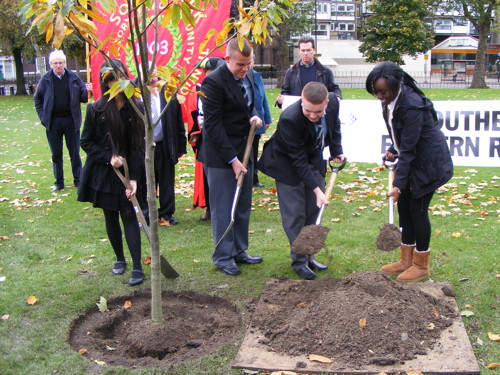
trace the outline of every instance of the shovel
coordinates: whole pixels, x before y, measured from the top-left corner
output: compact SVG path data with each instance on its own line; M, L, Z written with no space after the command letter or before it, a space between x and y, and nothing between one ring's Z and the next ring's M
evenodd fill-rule
M388 251L393 250L397 248L401 245L401 233L399 229L394 225L394 201L393 197L388 197L388 223L381 227L379 235L377 239L376 244L377 248L384 251ZM392 162L384 159L384 164L388 170L388 191L391 191L393 187L394 174L395 166L397 163L398 159Z
M234 223L235 216L235 212L239 199L245 176L245 173L240 173L237 182L234 196L231 209L230 218L230 222L227 228L224 233L215 245L215 249L217 249L221 243L228 235ZM252 149L252 145L255 133L256 127L256 122L252 121L249 132L246 146L244 154L242 163L245 168L247 167L250 156Z
M302 228L301 231L292 244L292 251L299 254L309 255L313 255L319 252L324 246L327 235L329 231L329 228L320 225L325 208L325 204L322 204L317 218L315 224L307 225ZM347 159L344 158L342 164L334 165L331 160L329 164L332 172L325 194L326 200L329 200L333 189L338 172L343 169L346 163Z
M136 213L139 222L148 240L151 245L151 237L150 230L142 211L140 206L135 195L133 195L130 199ZM173 279L177 278L179 276L178 272L174 269L164 256L160 254L160 268L162 273L166 278ZM131 189L130 182L129 174L128 165L125 159L126 158L122 158L123 165L125 173L125 177L118 168L114 168L115 172L127 189Z

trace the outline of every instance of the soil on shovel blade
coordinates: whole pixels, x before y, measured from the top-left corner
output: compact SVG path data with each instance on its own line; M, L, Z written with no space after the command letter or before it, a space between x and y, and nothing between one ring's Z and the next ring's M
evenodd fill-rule
M376 242L376 245L379 250L385 251L389 251L393 250L397 248L401 245L401 232L395 225L386 223L381 227L379 235Z
M243 314L229 301L219 297L188 292L165 292L162 299L165 322L159 326L152 325L150 318L150 293L141 292L108 300L108 312L99 312L96 305L74 321L67 339L72 348L92 360L102 361L109 365L131 367L167 367L217 352L222 345L242 339L243 327L250 324L249 330L258 330L264 333L263 340L270 350L287 355L316 354L343 358L347 363L389 365L403 362L419 354L425 354L431 348L443 329L451 325L458 312L443 302L406 284L399 283L378 272L356 273L341 279L322 279L314 281L294 280L283 278L271 280L275 285L260 297L268 307L264 310L255 309L257 301L244 301L249 311L253 313L249 322L249 314ZM444 294L452 296L454 292L450 287ZM126 301L132 302L131 308L124 308Z

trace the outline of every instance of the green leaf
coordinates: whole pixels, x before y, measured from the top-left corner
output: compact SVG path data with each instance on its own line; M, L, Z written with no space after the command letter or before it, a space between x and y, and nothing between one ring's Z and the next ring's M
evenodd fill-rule
M96 303L97 306L100 312L102 312L109 311L107 305L107 300L102 296L101 295L99 303Z

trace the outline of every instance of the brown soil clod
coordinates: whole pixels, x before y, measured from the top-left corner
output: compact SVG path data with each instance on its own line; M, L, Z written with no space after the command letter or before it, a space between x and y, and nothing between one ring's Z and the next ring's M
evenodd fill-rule
M297 237L294 241L292 245L292 251L293 251L299 254L312 255L317 253L324 247L326 238L329 232L329 228L319 225L308 225L303 227L301 231Z
M397 248L401 245L401 232L395 225L386 223L381 227L379 235L376 242L376 245L379 250L385 251L389 251L393 250Z

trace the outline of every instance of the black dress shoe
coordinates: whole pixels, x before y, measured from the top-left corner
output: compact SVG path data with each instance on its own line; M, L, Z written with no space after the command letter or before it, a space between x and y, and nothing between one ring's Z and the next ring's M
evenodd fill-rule
M260 188L264 187L264 184L260 183L261 182L257 182L253 184L254 187L258 187Z
M239 267L234 264L229 264L229 265L222 267L218 267L220 271L221 271L228 275L232 276L236 276L242 273Z
M310 259L308 263L309 268L312 270L314 270L323 271L328 269L328 266L323 264L319 262L314 259Z
M237 263L248 264L257 264L262 262L263 261L263 257L261 256L252 256L246 253L244 253L237 258L235 258L235 262Z
M294 269L297 274L304 279L309 280L315 279L316 275L307 265L303 265L302 267L295 269Z
M64 186L55 185L51 188L51 192L53 193L57 191L63 190L64 188Z
M126 262L124 261L117 261L114 266L112 270L112 273L115 275L120 275L124 273L125 271L126 266Z
M137 270L133 270L130 278L128 282L129 285L132 286L138 285L142 283L144 280L145 279L144 274L142 271Z

